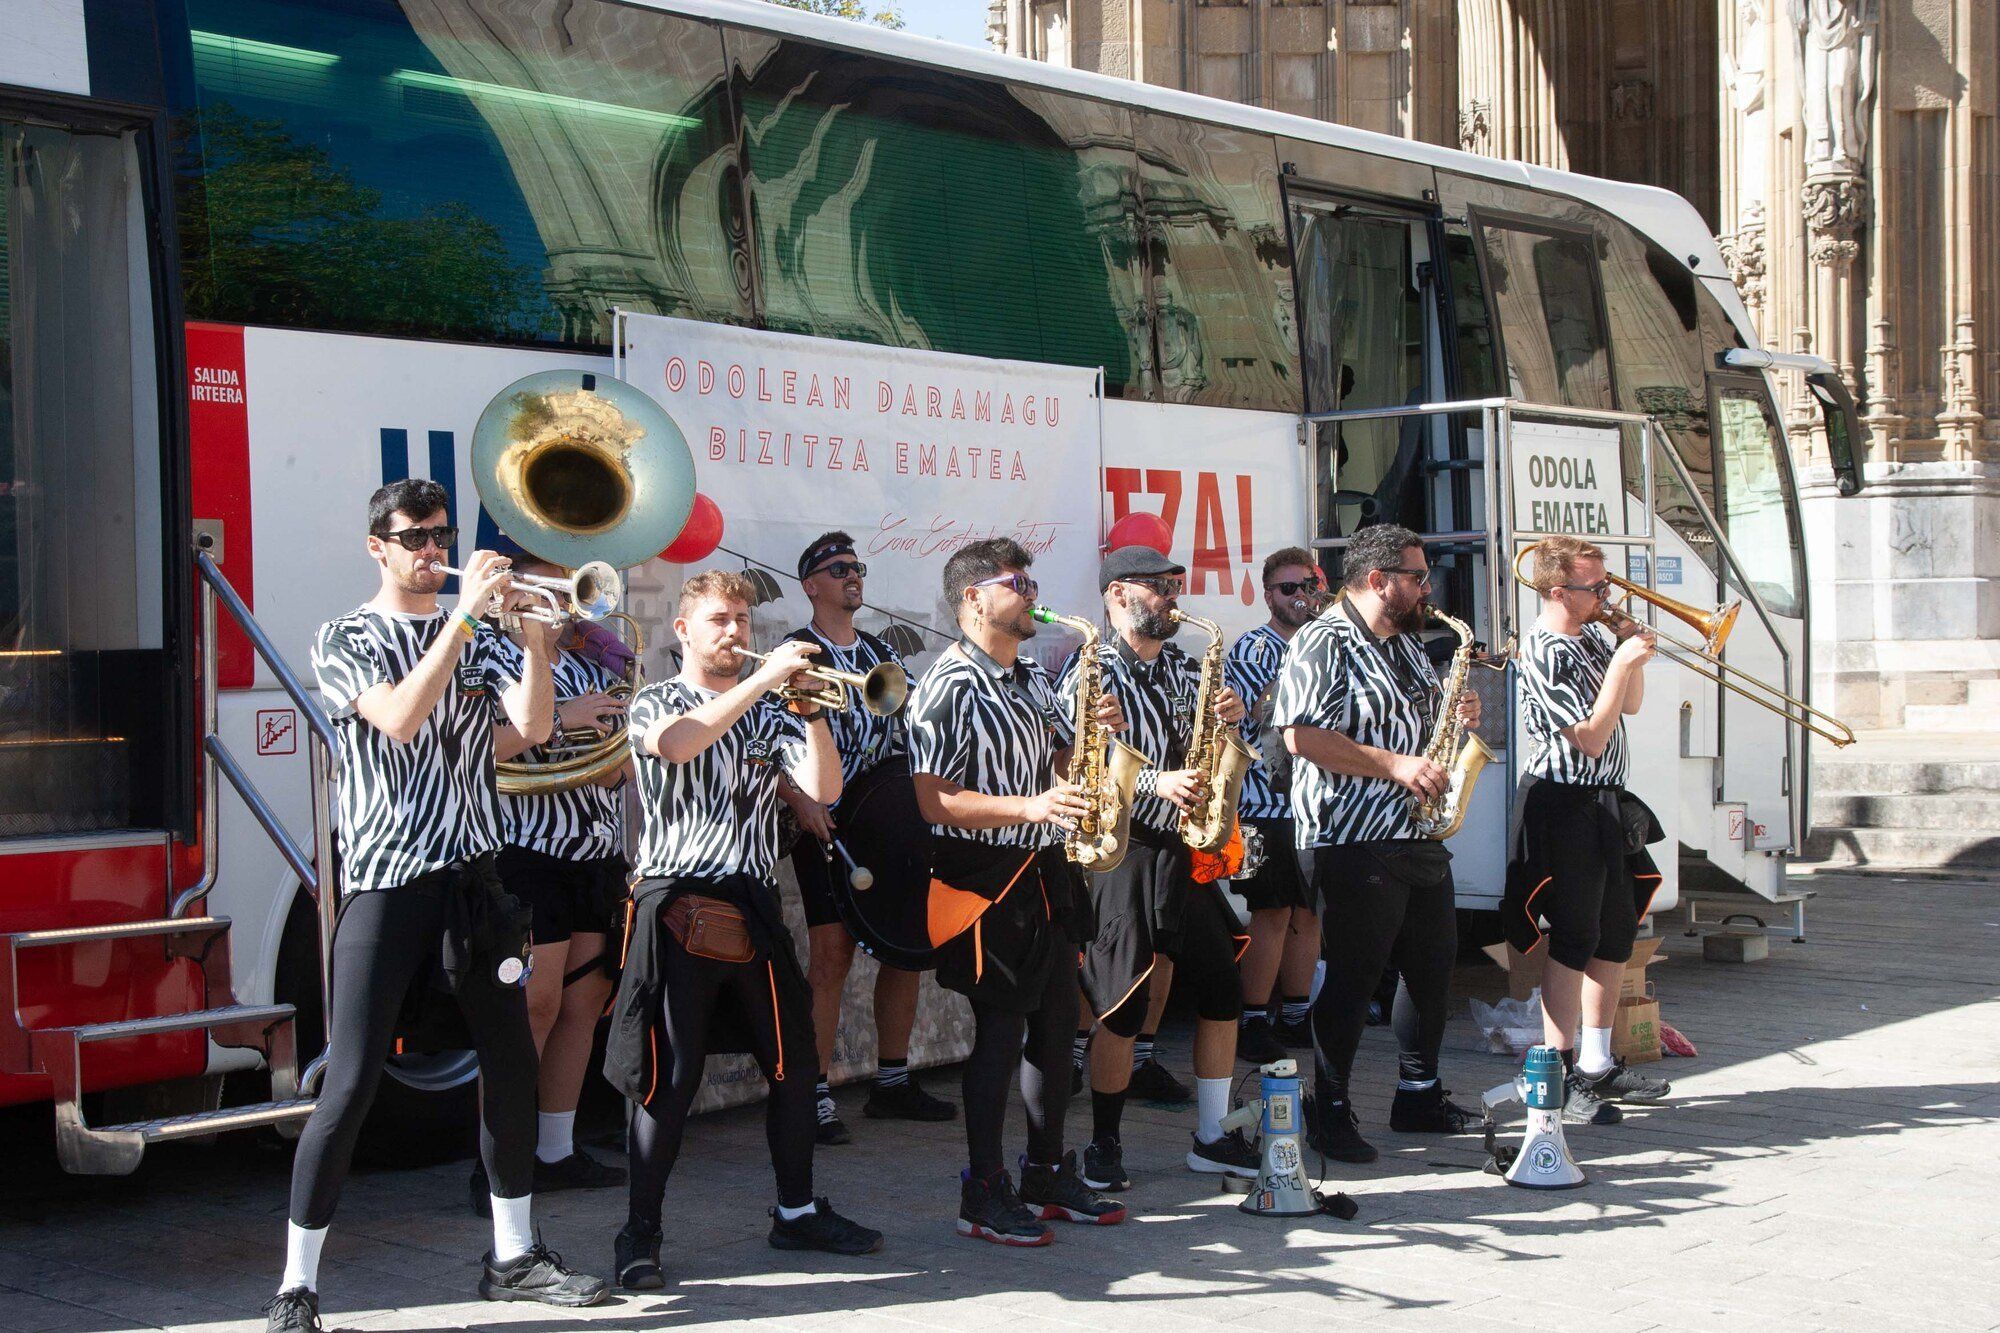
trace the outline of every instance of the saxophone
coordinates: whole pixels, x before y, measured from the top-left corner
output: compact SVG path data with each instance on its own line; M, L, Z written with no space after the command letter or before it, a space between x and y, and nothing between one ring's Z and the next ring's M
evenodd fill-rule
M1412 798L1412 822L1420 837L1443 841L1457 833L1467 814L1474 785L1481 769L1495 757L1489 747L1459 719L1456 701L1464 691L1475 647L1471 629L1462 621L1432 607L1431 614L1449 626L1460 639L1444 683L1439 715L1423 757L1450 770L1448 791L1439 799Z
M1217 851L1227 844L1236 823L1236 811L1245 771L1259 760L1258 753L1242 741L1235 727L1220 720L1214 697L1223 684L1223 649L1221 628L1213 622L1175 609L1168 614L1173 621L1192 625L1211 636L1203 654L1194 717L1186 766L1201 772L1205 798L1194 810L1183 813L1179 832L1185 844L1199 851Z
M1037 622L1063 625L1081 634L1075 691L1075 738L1066 780L1081 788L1091 807L1064 839L1066 859L1092 872L1107 872L1119 864L1128 850L1130 821L1136 778L1148 761L1140 752L1116 739L1095 717L1095 702L1102 693L1102 665L1097 652L1099 635L1094 623L1037 606L1030 612Z

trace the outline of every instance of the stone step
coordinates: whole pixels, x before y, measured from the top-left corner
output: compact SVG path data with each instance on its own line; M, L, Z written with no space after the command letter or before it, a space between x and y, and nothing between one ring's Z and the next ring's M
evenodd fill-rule
M1991 733L2000 742L2000 705L1969 701L1962 704L1911 704L1903 710L1903 725L1912 730L1928 732ZM2000 682L1974 681L1968 683L1968 690L1975 686L2000 685Z
M1813 766L1813 795L1816 802L1832 796L1964 792L1970 795L2000 794L2000 751L1991 759L1946 758L1937 760L1856 758L1842 759L1816 754Z
M1967 680L1966 691L1967 695L1966 702L1968 706L1992 709L2000 714L2000 679L1988 678Z
M1833 827L1914 830L1953 830L1971 838L1988 834L2000 837L2000 793L1954 791L1923 794L1830 794L1822 790L1813 793L1813 824Z
M1930 868L1947 866L1967 870L2000 870L2000 832L1987 831L1884 828L1858 828L1832 826L1814 829L1797 861L1832 866L1852 866Z

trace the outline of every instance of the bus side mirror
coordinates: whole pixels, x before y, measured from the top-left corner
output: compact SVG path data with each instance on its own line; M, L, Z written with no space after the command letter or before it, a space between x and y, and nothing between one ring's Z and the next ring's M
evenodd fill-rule
M1850 394L1837 373L1815 373L1807 376L1807 384L1820 408L1826 431L1830 460L1838 492L1844 497L1858 494L1864 482L1856 456L1858 441L1862 438L1857 414Z

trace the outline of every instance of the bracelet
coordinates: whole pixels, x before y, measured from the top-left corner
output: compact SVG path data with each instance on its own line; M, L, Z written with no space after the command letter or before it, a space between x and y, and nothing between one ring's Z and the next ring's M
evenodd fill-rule
M476 638L479 622L461 609L455 612L456 622L456 628L461 629L469 639Z

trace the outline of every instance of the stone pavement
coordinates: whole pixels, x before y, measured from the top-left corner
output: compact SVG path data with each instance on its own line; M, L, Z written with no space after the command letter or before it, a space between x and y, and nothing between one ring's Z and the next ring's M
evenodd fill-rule
M1651 1329L2000 1328L2000 964L2000 886L1984 881L1818 875L1807 945L1776 941L1766 963L1706 964L1674 920L1664 926L1669 961L1653 970L1667 1019L1700 1046L1700 1057L1655 1066L1677 1083L1672 1103L1570 1138L1591 1180L1582 1190L1551 1195L1511 1189L1481 1171L1477 1139L1415 1142L1383 1127L1394 1058L1386 1032L1371 1029L1358 1071L1364 1126L1385 1153L1372 1168L1340 1168L1334 1181L1360 1202L1354 1222L1253 1219L1180 1167L1189 1113L1143 1106L1130 1113L1131 1221L1118 1229L1064 1229L1050 1249L1012 1252L952 1234L959 1128L878 1123L859 1117L860 1089L841 1095L858 1142L820 1154L820 1187L846 1212L888 1232L882 1254L801 1264L763 1242L771 1191L760 1113L743 1109L697 1120L668 1197L670 1288L579 1313L481 1303L472 1293L488 1227L465 1211L466 1166L357 1174L343 1202L321 1275L329 1330L800 1328L1140 1328L1157 1333L1216 1326L1280 1330L1346 1326L1488 1330L1581 1326L1610 1333ZM160 1152L132 1179L87 1182L52 1175L45 1145L10 1121L0 1195L0 1329L78 1333L145 1327L253 1333L280 1266L289 1154L268 1144ZM602 1272L624 1208L620 1192L553 1195L537 1210L548 1240L575 1262ZM1446 1075L1466 1100L1510 1075L1513 1061L1476 1053L1462 1001L1448 1041ZM1493 995L1497 972L1463 968L1461 992Z

